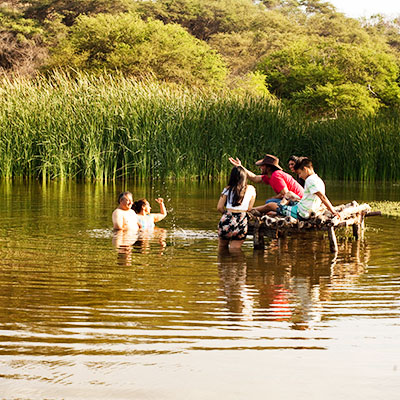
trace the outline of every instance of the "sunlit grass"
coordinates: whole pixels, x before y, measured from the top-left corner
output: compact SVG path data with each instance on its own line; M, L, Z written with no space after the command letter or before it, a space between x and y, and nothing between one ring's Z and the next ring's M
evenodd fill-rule
M139 81L118 76L93 77L80 73L72 77L65 73L55 73L49 78L2 80L0 87L0 177L32 177L44 179L58 179L83 178L91 180L109 180L124 176L131 178L194 178L205 179L225 177L231 167L227 159L229 155L241 158L245 165L255 171L254 162L266 153L278 154L284 166L290 154L306 155L312 158L320 174L326 178L370 181L400 179L400 166L399 115L395 112L369 119L346 119L313 123L298 115L291 114L262 97L241 96L225 91L218 92L194 90L151 81Z
M383 216L396 217L400 217L400 202L394 201L374 201L376 202L371 202L369 203L371 207L372 211L381 211Z

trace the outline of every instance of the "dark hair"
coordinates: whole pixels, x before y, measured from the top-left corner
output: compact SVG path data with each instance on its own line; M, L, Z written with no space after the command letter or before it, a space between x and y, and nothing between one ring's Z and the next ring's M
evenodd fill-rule
M118 199L118 201L119 205L123 197L128 196L126 195L131 195L133 200L133 196L131 192L127 191L125 192L123 192L119 194Z
M299 157L295 155L291 155L288 159L287 163L288 162L289 163L290 161L294 161L296 163L298 161Z
M148 203L147 199L143 198L138 200L133 203L132 208L136 213L139 213L142 209L145 204Z
M273 165L268 165L264 164L265 168L265 170L267 173L271 173L271 174L276 171L280 170L281 169Z
M241 205L247 188L247 175L244 169L240 166L236 166L232 168L227 188L228 188L228 198L230 198L232 206L235 207Z
M304 167L311 168L313 168L313 165L311 160L307 157L299 157L294 167L295 172L297 170L304 169Z

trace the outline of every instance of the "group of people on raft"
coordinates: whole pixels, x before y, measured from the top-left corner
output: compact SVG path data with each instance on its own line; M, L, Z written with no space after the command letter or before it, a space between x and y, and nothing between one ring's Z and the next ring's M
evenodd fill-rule
M218 225L219 248L239 249L245 240L248 229L248 217L247 212L262 214L288 216L301 220L309 219L311 212L317 213L323 205L335 216L340 217L325 194L325 185L321 178L314 172L312 161L306 157L291 156L288 161L289 168L295 177L283 171L279 164L279 159L267 153L264 158L256 162L261 171L260 175L255 174L244 167L239 159L230 157L229 160L233 165L228 184L223 190L217 205L217 210L223 213ZM253 182L269 184L276 194L273 198L268 199L264 205L255 207L256 189L251 185L246 184L248 179Z
M316 213L324 206L335 216L340 217L325 194L325 185L321 178L314 172L312 161L306 157L291 156L288 161L288 167L294 176L283 171L279 163L279 159L273 155L266 154L264 158L254 163L261 169L261 174L257 175L245 168L239 159L230 157L229 161L233 164L228 184L223 190L217 205L217 210L222 213L218 226L219 249L240 249L247 235L248 229L248 213L288 216L301 220L307 220L312 212ZM168 215L163 199L159 198L155 200L159 205L160 213L151 213L150 203L145 198L134 202L132 192L122 192L118 198L118 206L114 211L112 215L113 226L115 230L129 230L150 229L154 228L156 222L160 221ZM256 183L264 183L271 186L276 195L266 201L264 205L253 207L256 199L256 190L254 186L247 184L248 179Z

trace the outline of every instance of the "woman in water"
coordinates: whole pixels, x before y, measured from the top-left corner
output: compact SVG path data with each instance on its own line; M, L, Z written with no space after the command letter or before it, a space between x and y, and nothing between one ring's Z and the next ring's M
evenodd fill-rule
M149 202L144 198L134 202L131 208L136 212L138 220L142 227L142 229L149 229L154 228L156 222L160 221L166 217L167 213L166 207L165 206L164 201L161 197L154 200L159 204L160 208L160 213L151 213L151 208Z
M254 204L256 196L256 191L253 185L247 185L247 175L244 169L240 166L236 166L232 169L228 185L222 192L216 209L223 214L219 222L218 228L219 246L220 250L230 247L230 249L240 249L246 237L248 229L248 222L247 211L251 210Z

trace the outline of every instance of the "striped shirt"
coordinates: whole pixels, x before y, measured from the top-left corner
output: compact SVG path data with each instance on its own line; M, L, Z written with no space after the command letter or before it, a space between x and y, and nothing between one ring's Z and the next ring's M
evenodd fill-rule
M315 173L307 177L304 188L304 194L302 198L298 203L298 214L303 218L309 218L311 212L318 212L321 207L321 200L316 194L318 191L325 195L325 185L321 178Z

